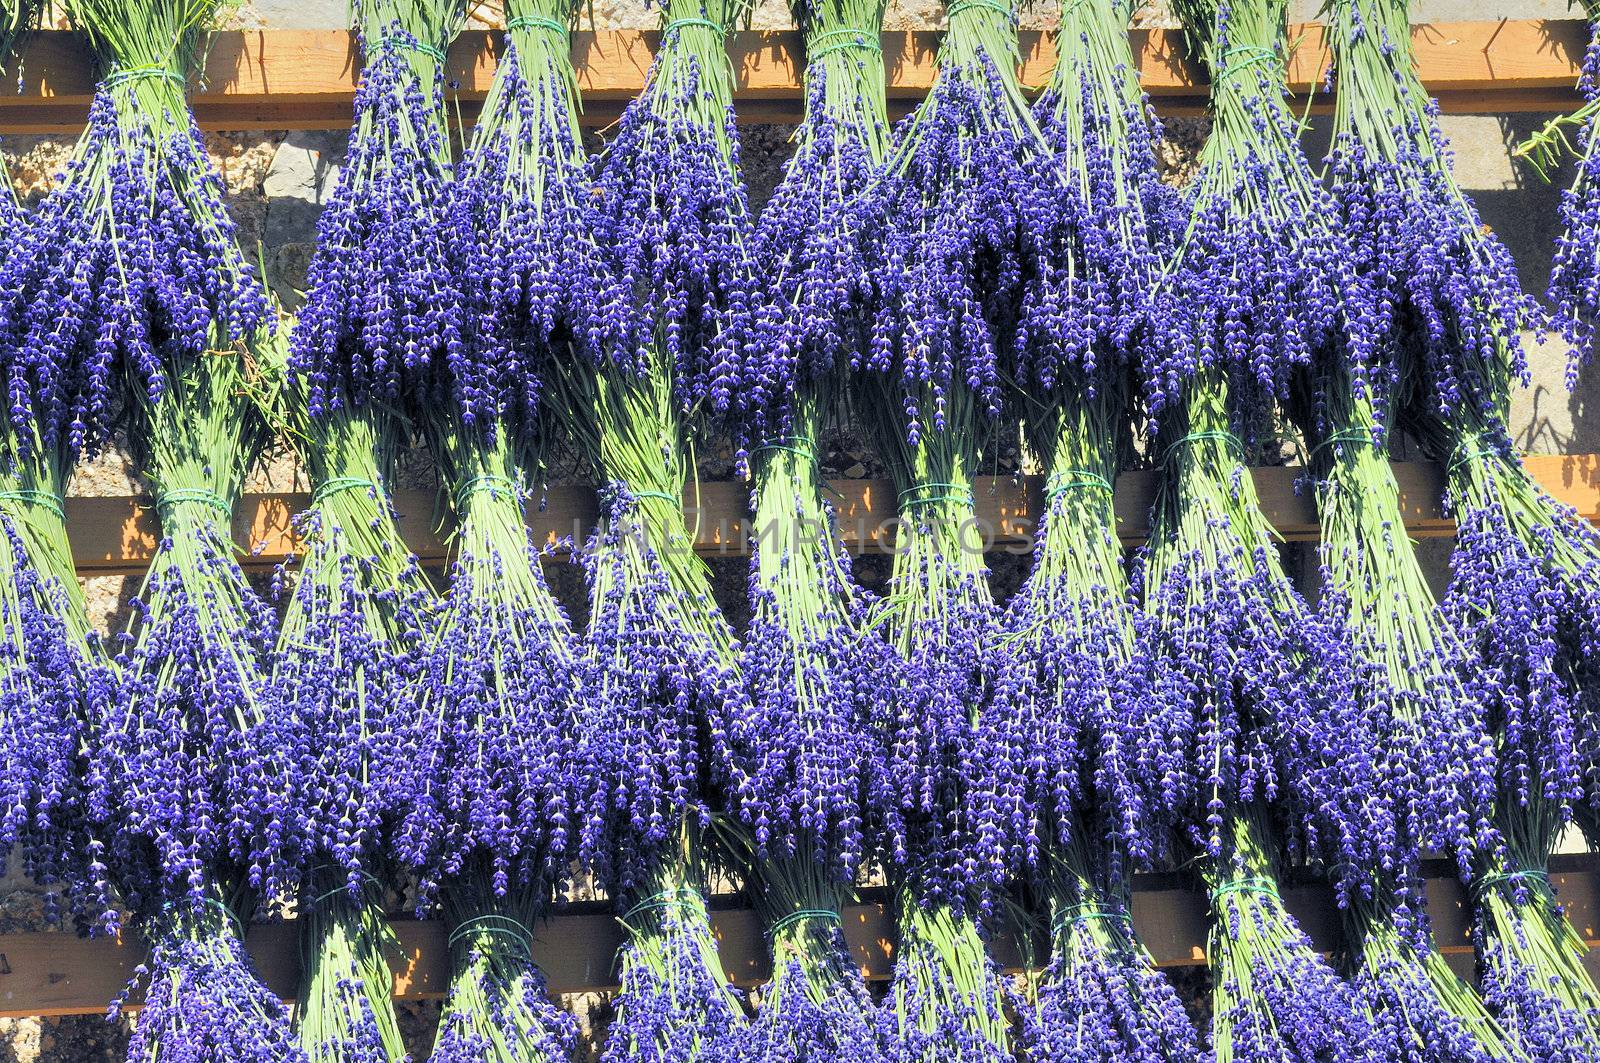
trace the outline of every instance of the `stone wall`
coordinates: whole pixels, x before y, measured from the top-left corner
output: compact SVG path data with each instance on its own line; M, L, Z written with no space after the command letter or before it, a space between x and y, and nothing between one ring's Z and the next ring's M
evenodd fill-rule
M259 245L273 290L289 305L297 303L314 243L317 215L334 184L347 139L343 132L209 133L207 146L226 179L229 201L247 247ZM1507 239L1531 291L1542 292L1549 269L1556 225L1557 186L1548 186L1511 158L1508 148L1545 119L1544 115L1446 117L1444 125L1455 146L1458 177L1479 203L1485 221ZM1600 406L1590 405L1600 384L1594 371L1583 371L1574 393L1565 386L1566 350L1553 340L1531 348L1532 385L1517 395L1514 416L1518 445L1538 453L1600 451ZM127 1027L92 1017L0 1021L0 1063L77 1062L122 1059ZM3 151L20 195L30 204L46 192L72 147L69 138L17 136L4 138ZM243 27L339 28L347 24L346 0L247 0L234 16ZM744 127L743 160L754 204L765 202L787 156L791 126ZM1566 0L1496 0L1489 10L1478 0L1416 0L1418 21L1504 17L1567 17ZM95 623L106 631L121 629L137 578L97 577L86 581ZM82 469L72 487L77 494L125 494L138 488L123 451L116 450ZM17 875L0 882L0 932L42 926L40 897ZM827 440L824 461L831 476L873 476L881 467L855 434L845 431ZM650 28L658 24L654 9L642 0L596 0L592 11L598 28ZM1204 121L1171 122L1163 158L1178 179L1207 131ZM885 22L893 30L943 25L939 0L895 0ZM742 563L717 563L717 594L737 624L744 614ZM282 489L295 481L296 471L289 460L277 457L256 474L254 487ZM761 0L751 18L757 28L784 28L790 23L782 0ZM407 1007L419 1054L429 1041L437 1007ZM583 618L581 587L575 571L557 574L557 586L580 624ZM424 456L407 459L404 480L411 486L432 486L432 473ZM721 480L732 475L726 455L711 455L701 466L702 477ZM1441 578L1448 555L1448 542L1425 543L1433 576ZM1017 584L1024 570L1016 558L995 573L1002 594ZM1028 26L1045 29L1055 23L1055 6L1047 3L1027 13ZM881 584L888 566L869 557L857 569L866 581ZM1326 122L1313 122L1307 145L1318 154L1326 143ZM1197 974L1188 974L1190 1000L1200 1000L1205 990ZM1141 16L1147 24L1170 24L1160 8ZM1316 3L1296 0L1300 18L1314 17ZM494 24L494 5L479 5L478 16ZM1006 467L1015 467L1015 450L1003 457Z

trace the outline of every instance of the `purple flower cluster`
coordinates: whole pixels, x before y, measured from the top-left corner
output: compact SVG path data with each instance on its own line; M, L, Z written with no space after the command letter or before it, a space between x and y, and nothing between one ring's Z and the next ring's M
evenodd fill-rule
M901 936L890 989L878 1011L877 1020L889 1063L1012 1063L1007 1009L1016 1010L1019 1003L1004 982L999 967L988 958L983 939L971 918L954 915L948 907L928 907L902 895L899 922Z
M655 364L644 371L668 373L675 401L712 422L725 419L736 406L735 394L744 387L742 361L755 346L754 332L761 313L753 251L753 220L739 171L737 130L731 103L731 75L721 39L742 8L739 0L669 0L664 9L664 46L653 61L643 93L630 104L595 167L592 224L595 237L639 311Z
M1563 231L1557 242L1546 299L1557 308L1559 325L1574 351L1574 366L1594 353L1596 324L1600 319L1600 149L1600 139L1595 136L1597 118L1600 114L1600 34L1594 33L1593 20L1600 12L1590 5L1591 37L1583 57L1578 87L1586 103L1577 113L1554 120L1532 143L1519 148L1518 154L1528 150L1542 170L1541 157L1555 155L1554 144L1575 149L1577 163L1571 185L1562 192L1559 211ZM1575 144L1569 142L1562 127L1579 126Z
M749 714L746 691L732 655L731 635L701 576L696 587L673 577L681 565L700 565L692 555L670 565L668 554L690 550L682 534L662 530L681 521L675 503L668 514L653 514L645 509L657 500L636 498L622 485L613 485L609 515L585 551L585 564L593 595L587 650L591 660L581 754L580 803L585 819L580 832L582 860L616 893L632 890L655 874L663 861L677 862L686 831L705 827L721 806L716 794L728 786L733 760L730 745L733 721Z
M501 486L494 497L462 495L462 534L442 615L422 662L422 707L417 721L418 747L408 752L417 778L398 845L400 856L420 874L425 895L466 872L485 874L496 895L515 887L544 886L565 876L574 824L573 799L579 702L584 685L583 668L567 618L544 581L539 550L527 539L519 491Z
M147 931L151 951L122 996L111 1004L113 1018L139 982L145 983L144 1003L138 1014L126 1059L131 1063L305 1063L306 1057L290 1031L286 1007L259 982L243 947L243 925L225 903L210 896L199 902L186 895L151 916Z
M753 1022L717 1041L707 1058L709 1063L888 1063L889 1058L875 1021L875 1006L859 973L851 968L843 935L834 927L827 948L831 955L847 958L825 974L808 970L801 959L791 958L778 964L769 983L763 988L761 1005Z
M1062 913L1055 958L1044 974L1036 1008L1022 1011L1022 1053L1027 1059L1051 1063L1175 1063L1199 1059L1198 1038L1177 994L1137 942L1125 912L1090 907Z
M496 421L533 423L554 361L570 358L569 344L596 360L614 362L630 374L639 371L639 338L627 288L617 279L592 230L591 180L579 133L566 38L551 26L565 25L565 4L526 4L531 10L548 6L554 10L525 16L537 23L509 32L492 91L453 190L462 275L474 278L466 297L472 322L470 356L450 363L451 390L466 426L492 431Z
M449 14L455 0L432 0L425 5L441 22L438 39L422 40L399 22L398 5L382 0L363 0L356 13L371 5L370 22L361 27L365 62L354 102L358 119L333 196L318 218L317 248L307 276L307 297L292 340L291 367L304 382L312 415L373 401L425 411L436 400L464 397L443 392L438 374L467 358L470 322L459 280L465 275L451 234L452 174L444 112L443 50L460 24Z
M48 887L59 887L71 913L82 922L105 921L110 901L103 867L97 866L100 849L85 815L82 752L89 723L115 695L115 679L94 641L75 582L70 588L59 574L44 572L34 559L45 547L30 545L32 513L0 513L0 550L6 576L0 599L0 865L14 859L32 881ZM52 893L47 900L53 914L57 898Z
M223 203L223 188L184 100L180 74L163 72L139 79L103 82L90 106L88 124L55 190L16 229L0 272L0 343L5 352L8 416L22 451L63 441L70 451L95 451L107 441L123 373L153 399L170 383L165 364L250 338L273 323L262 286L238 248L234 225Z

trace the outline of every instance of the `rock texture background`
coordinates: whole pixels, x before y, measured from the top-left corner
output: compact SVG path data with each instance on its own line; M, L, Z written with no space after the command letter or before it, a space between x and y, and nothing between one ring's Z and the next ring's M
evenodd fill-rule
M247 248L259 245L270 283L286 304L295 305L313 250L317 217L336 180L347 138L343 131L208 133L208 151L226 179L229 203ZM1543 115L1457 115L1443 121L1454 144L1457 175L1479 204L1485 221L1506 237L1531 291L1543 292L1555 239L1557 193L1565 173L1550 187L1512 159L1508 148L1545 120ZM1600 452L1600 376L1585 370L1571 393L1564 382L1567 353L1557 340L1532 347L1532 385L1518 394L1513 417L1519 446L1537 453ZM83 1063L124 1058L127 1024L85 1018L0 1020L0 1063ZM11 136L0 141L17 192L29 204L46 194L72 148L70 137ZM348 21L346 0L247 0L233 17L244 27L342 28ZM1415 0L1417 21L1569 16L1564 0ZM781 174L792 126L756 126L743 128L743 165L755 205L763 203ZM140 489L123 453L116 450L80 470L72 490L82 495L122 495ZM42 905L37 891L15 874L0 881L0 932L43 928ZM95 623L108 632L122 628L137 578L98 577L85 580ZM845 430L826 441L824 461L831 476L875 476L882 467L859 437ZM1170 122L1163 157L1175 182L1182 180L1207 129L1204 120ZM654 28L658 17L644 0L596 0L592 8L597 28ZM943 26L940 0L891 0L886 25L893 30ZM717 596L737 624L745 614L743 564L729 560L716 563ZM405 1020L420 1059L429 1043L438 1007L407 1005ZM255 487L283 489L297 476L292 462L281 457L268 461L255 476ZM751 19L758 29L790 26L784 0L760 0ZM581 582L572 568L557 570L556 584L580 623L584 620ZM425 458L418 454L406 463L404 478L410 486L432 487L433 476ZM996 589L1005 595L1024 575L1018 558L997 564ZM1203 1009L1206 993L1202 971L1179 973L1186 998ZM727 455L711 455L702 462L701 477L724 480L733 474ZM1048 28L1056 22L1055 5L1046 0L1024 16L1029 28ZM1435 577L1442 577L1450 543L1436 540L1424 544ZM863 558L857 572L872 584L888 576L884 558ZM1316 158L1326 144L1326 122L1312 124L1307 145ZM585 1018L604 1023L604 1001L573 1001ZM497 25L497 4L476 5L475 20ZM1156 6L1140 15L1146 24L1169 24L1165 11ZM1315 18L1316 0L1294 0L1298 18ZM1020 457L1015 447L999 459L1003 468L1016 468ZM1315 571L1305 547L1297 550L1300 571Z

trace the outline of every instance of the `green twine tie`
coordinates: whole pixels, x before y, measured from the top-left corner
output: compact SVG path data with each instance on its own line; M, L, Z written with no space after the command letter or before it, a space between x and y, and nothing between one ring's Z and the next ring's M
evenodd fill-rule
M627 909L621 917L621 921L631 930L637 931L641 930L630 922L635 915L645 911L670 907L689 908L704 904L704 898L696 891L685 888L674 888L648 896Z
M1210 891L1209 898L1211 904L1216 905L1221 898L1231 893L1252 893L1275 898L1279 896L1276 884L1272 879L1261 876L1250 876L1226 883Z
M330 899L340 894L349 895L348 869L338 865L329 864L319 866L313 869L312 876L325 872L334 872L344 877L340 884L322 893L307 903L310 908L318 907ZM376 877L365 871L359 871L357 875L369 885L381 890L382 885Z
M1254 65L1265 63L1281 63L1276 49L1250 45L1242 45L1228 48L1218 57L1218 71L1216 76L1219 81L1239 75ZM1236 63L1230 62L1231 57L1243 54L1246 58Z
M646 498L658 498L680 506L682 502L681 496L659 491L646 490L629 492L634 501Z
M201 907L213 907L222 913L227 922L232 925L238 939L242 944L246 935L246 928L244 923L240 918L227 904L210 897L203 897L199 903ZM181 914L181 907L169 901L162 905L162 910L170 913Z
M1054 932L1058 935L1062 934L1069 923L1091 922L1096 920L1121 922L1131 927L1132 919L1127 911L1120 909L1109 909L1087 904L1079 904L1068 908L1058 915L1054 922Z
M1471 882L1471 891L1481 899L1485 893L1498 885L1520 882L1524 880L1530 880L1536 883L1542 882L1546 889L1550 888L1549 876L1547 872L1534 869L1519 870L1489 873Z
M898 502L900 508L935 504L941 502L953 502L958 504L975 505L975 499L970 488L963 484L940 482L923 482L911 486L899 493ZM935 492L927 497L919 498L907 498L926 491Z
M1008 5L990 0L958 0L947 9L947 21L953 21L957 16L970 10L979 9L986 9L1001 14L1009 20L1015 21L1017 17L1015 9Z
M686 26L698 26L707 28L720 35L725 35L725 28L713 20L701 17L693 17L691 18L675 19L666 23L661 31L663 39Z
M1313 459L1323 450L1340 444L1357 445L1365 445L1377 448L1379 444L1369 431L1358 429L1353 430L1342 430L1332 434L1312 448L1309 458Z
M487 493L498 495L503 492L515 499L519 496L520 488L519 482L507 477L487 474L473 477L463 482L454 495L457 509L465 508L467 501L476 494Z
M842 926L842 917L839 912L823 909L801 909L776 920L769 929L768 937L774 939L785 929L791 926L810 921L827 921Z
M180 488L158 495L153 505L159 516L179 504L197 504L206 506L215 510L225 519L231 520L232 508L221 496L214 492L203 488Z
M517 29L541 29L556 33L566 40L570 42L571 32L567 25L552 19L536 16L523 15L508 20L505 27L507 33Z
M28 489L18 489L16 490L0 491L0 501L12 501L28 505L37 505L45 507L61 519L65 520L64 502L61 497L50 492Z
M1504 451L1500 448L1484 445L1484 440L1478 436L1471 436L1458 444L1446 466L1446 476L1453 474L1460 466L1478 458L1490 457L1499 458L1504 456Z
M405 35L386 35L377 41L376 50L407 50L414 51L434 59L441 67L448 61L445 52L438 48Z
M807 39L805 43L806 55L810 61L815 61L828 55L847 50L861 50L881 53L882 49L879 32L853 28L842 28L821 33ZM838 43L823 45L829 38L838 38Z
M324 502L329 498L345 491L363 488L376 492L377 486L374 481L358 477L334 477L320 483L311 496L310 505L314 507Z
M146 66L126 67L113 69L103 79L103 84L109 88L132 81L153 78L165 78L185 87L188 83L184 75L163 65L155 64Z
M1169 463L1179 448L1194 442L1211 440L1224 442L1233 448L1242 460L1244 448L1239 438L1232 433L1226 431L1208 430L1184 435L1168 446L1159 464L1164 467Z
M469 918L456 926L447 939L447 947L453 948L459 942L476 934L486 934L500 936L515 943L524 958L531 963L533 935L524 924L513 918L495 913L490 913Z
M1047 506L1070 490L1077 488L1088 488L1102 490L1109 495L1114 495L1114 487L1108 479L1092 470L1082 469L1074 469L1053 475L1047 480L1045 487L1045 498Z

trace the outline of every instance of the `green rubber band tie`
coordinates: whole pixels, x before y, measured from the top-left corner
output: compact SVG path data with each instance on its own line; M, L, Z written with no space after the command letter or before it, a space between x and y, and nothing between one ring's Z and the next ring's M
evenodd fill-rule
M62 520L66 519L63 498L50 492L26 489L17 490L0 491L0 502L12 501L28 505L37 505L45 507Z
M1323 450L1339 444L1360 445L1365 445L1377 448L1379 444L1367 430L1346 430L1334 433L1311 449L1309 457L1314 458Z
M898 503L901 508L933 504L941 502L952 502L971 505L975 504L975 499L970 488L962 484L938 482L918 483L898 493ZM907 498L925 491L949 491L962 493L935 493L923 498Z
M1015 22L1018 16L1015 9L1007 5L989 0L959 0L947 9L947 21L953 20L956 16L973 9L986 9L1000 14Z
M793 437L781 437L761 444L754 449L757 454L766 451L774 451L790 453L816 461L816 455L812 440L805 437L797 436Z
M376 47L380 50L407 50L414 51L432 58L442 67L447 61L446 53L436 47L406 36L389 35L379 39Z
M555 20L541 17L523 15L507 21L505 28L508 33L514 30L522 28L531 29L544 29L558 34L570 41L571 32L568 26Z
M1279 896L1276 883L1270 878L1252 876L1225 883L1209 892L1209 900L1214 905L1224 896L1235 893L1251 893L1274 897Z
M1482 446L1483 440L1478 437L1473 437L1456 448L1451 459L1446 466L1446 476L1451 474L1460 466L1478 458L1491 457L1503 457L1504 452L1498 448Z
M455 501L458 508L463 508L468 500L475 495L482 493L499 494L504 492L517 499L521 488L517 481L504 476L492 475L479 475L464 481L455 494Z
M533 935L521 921L503 915L490 913L470 918L457 925L448 936L447 947L452 948L460 941L476 934L497 935L516 942L525 958L531 962L532 956Z
M1070 490L1077 488L1089 488L1102 490L1114 496L1114 488L1111 482L1104 477L1090 470L1082 469L1075 469L1050 477L1045 486L1045 495L1047 506Z
M1132 926L1132 919L1130 913L1120 909L1109 909L1086 905L1078 905L1066 910L1056 918L1054 926L1056 934L1062 933L1067 924L1096 921L1116 921Z
M698 892L688 889L678 888L665 891L646 897L627 909L621 917L623 923L629 925L631 929L639 929L631 925L630 920L638 913L659 908L677 907L686 908L704 904L704 899Z
M185 504L198 504L207 506L215 510L229 520L232 516L232 507L219 495L209 490L197 488L185 488L171 491L157 496L153 505L159 514L176 505Z
M1219 70L1217 80L1221 80L1235 76L1255 65L1265 63L1281 63L1276 49L1248 45L1229 48L1218 59ZM1230 57L1241 54L1248 55L1246 59L1237 63L1229 63Z
M842 926L842 915L836 911L821 909L802 909L784 916L773 923L769 929L768 936L775 939L783 930L791 926L810 921L828 921Z
M311 495L310 506L317 506L331 497L345 491L363 488L376 492L377 484L369 479L354 477L336 477L323 481Z
M188 81L183 74L161 65L151 65L136 67L118 68L111 71L103 78L103 84L110 87L132 81L153 78L164 78L186 86Z
M828 55L843 51L860 50L881 53L882 48L878 33L861 29L845 28L828 31L807 39L805 43L805 52L810 61L815 61ZM821 43L832 38L839 38L839 43L825 45Z
M1471 890L1480 897L1489 890L1498 885L1530 880L1543 883L1548 890L1550 885L1548 872L1532 869L1489 873L1471 882Z
M662 29L662 37L664 38L682 28L688 26L698 26L710 29L720 35L725 35L726 31L719 23L705 18L686 18L684 19L677 19L667 22Z
M1227 443L1242 457L1245 449L1239 438L1230 432L1220 431L1203 431L1184 435L1168 446L1160 462L1162 466L1167 465L1179 448L1194 442L1213 440Z

